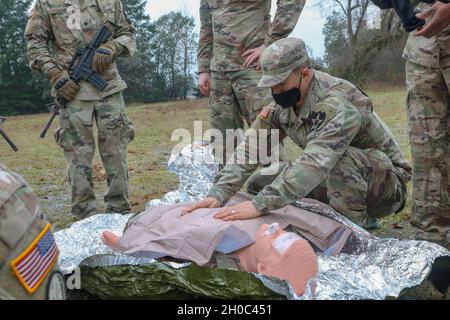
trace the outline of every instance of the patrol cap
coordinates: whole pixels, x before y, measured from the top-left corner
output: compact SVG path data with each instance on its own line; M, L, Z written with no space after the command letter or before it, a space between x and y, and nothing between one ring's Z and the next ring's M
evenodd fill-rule
M277 41L270 45L263 53L261 57L261 62L260 62L263 75L257 87L272 87L286 80L293 70L303 65L312 65L306 51L306 46L303 40L296 38L285 38Z

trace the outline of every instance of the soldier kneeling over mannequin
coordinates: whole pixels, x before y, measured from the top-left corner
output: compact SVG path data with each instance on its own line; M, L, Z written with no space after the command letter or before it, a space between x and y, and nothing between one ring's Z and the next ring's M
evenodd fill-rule
M221 208L248 180L248 192L255 195L253 200L222 209L215 217L226 221L252 219L293 203L303 197L312 198L328 204L336 210L367 229L379 227L377 219L402 210L406 202L407 192L406 184L411 179L412 167L405 159L392 133L374 111L370 98L354 85L347 81L313 69L302 39L289 38L278 40L267 48L261 58L262 77L259 87L271 87L275 102L264 109L247 133L245 140L236 150L232 159L244 159L238 163L229 162L217 176L207 198L185 209L184 215L200 208ZM278 171L270 177L256 181L250 177L260 165L260 143L256 143L250 133L257 133L257 141L271 141L270 135L277 133L282 140L288 136L305 152L292 164L279 165ZM254 155L258 155L257 161L250 161Z

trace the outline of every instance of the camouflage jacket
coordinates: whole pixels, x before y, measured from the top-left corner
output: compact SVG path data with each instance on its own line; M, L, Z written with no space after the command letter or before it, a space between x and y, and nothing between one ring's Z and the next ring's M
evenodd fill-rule
M277 129L281 140L288 136L305 151L293 164L288 165L272 184L266 186L253 200L255 207L264 213L281 208L296 201L300 197L306 196L324 180L327 174L336 164L343 155L349 146L361 149L377 149L389 156L400 180L406 183L411 177L412 168L409 162L405 160L393 135L389 129L373 110L372 102L365 94L349 82L318 71L314 71L314 78L312 82L304 105L297 116L293 108L285 109L273 104L265 108L252 126L258 133L260 139L262 134L271 135L271 129ZM227 164L216 178L216 182L209 192L209 196L216 198L223 204L236 192L240 189L251 174L257 169L259 163L248 161L250 150L255 147L247 134L244 142L240 144L236 150L238 157L246 160L244 164Z
M18 175L10 171L0 163L0 248L0 269L7 255L21 239L29 227L40 211L38 201L25 181ZM10 212L5 210L5 204L10 201L22 202L27 204L26 212L28 212L30 216L18 216L21 212ZM20 201L16 201L18 198L20 194Z
M200 18L201 22L198 52L198 72L221 71L234 71L246 69L243 65L245 59L240 56L247 50L264 44L268 46L277 40L288 36L293 30L303 9L306 0L278 0L276 13L272 23L270 13L272 0L201 0L200 7Z
M424 37L419 37L414 35L415 32L411 32L405 47L403 57L408 60L419 65L431 68L440 68L440 55L447 54L450 52L450 25L438 34L438 35L429 39ZM431 6L433 4L420 3L418 7L423 11Z
M63 69L67 69L77 48L85 47L92 39L102 24L107 21L111 22L117 27L112 40L116 43L117 55L131 55L137 50L133 34L135 29L124 13L123 6L120 0L37 0L35 6L30 14L25 33L27 41L27 49L28 57L32 70L37 70L46 73L56 65ZM124 90L127 86L120 76L116 65L114 62L102 75L108 82L108 86L102 93L85 80L80 83L81 88L75 100L99 100L114 93Z
M23 300L63 299L65 295L64 282L62 275L58 276L59 267L57 263L58 251L47 216L41 211L38 200L29 186L20 176L0 164L0 300L6 299ZM32 253L33 247L39 247L39 251ZM26 268L22 267L25 262Z

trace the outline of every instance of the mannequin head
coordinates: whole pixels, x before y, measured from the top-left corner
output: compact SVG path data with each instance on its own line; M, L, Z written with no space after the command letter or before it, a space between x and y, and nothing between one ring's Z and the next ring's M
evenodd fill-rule
M317 275L318 271L318 267L317 258L312 248L307 241L292 233L286 232L280 228L277 224L269 225L265 224L260 227L254 244L237 252L239 258L242 266L247 272L257 272L264 275L273 276L283 280L287 280L292 286L297 295L301 295L304 293L309 280Z

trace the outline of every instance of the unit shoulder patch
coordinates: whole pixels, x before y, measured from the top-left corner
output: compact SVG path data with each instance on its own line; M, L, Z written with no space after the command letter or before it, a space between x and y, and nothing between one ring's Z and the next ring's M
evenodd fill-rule
M323 111L318 111L320 112L313 111L311 114L310 118L311 124L311 131L314 131L321 127L324 122L326 119L327 114Z

